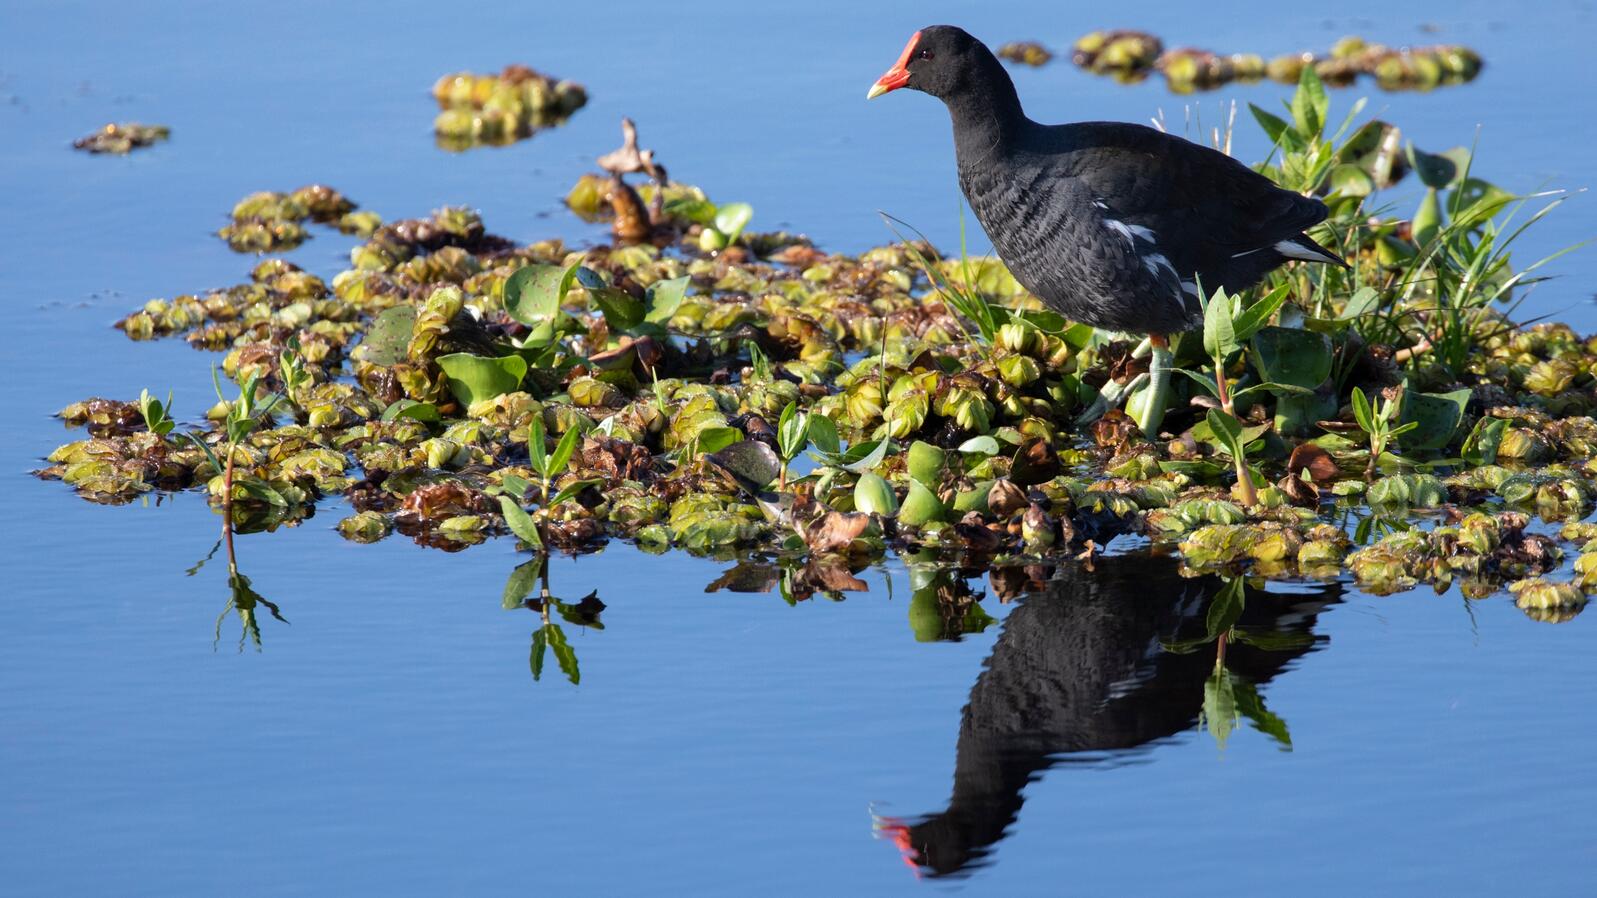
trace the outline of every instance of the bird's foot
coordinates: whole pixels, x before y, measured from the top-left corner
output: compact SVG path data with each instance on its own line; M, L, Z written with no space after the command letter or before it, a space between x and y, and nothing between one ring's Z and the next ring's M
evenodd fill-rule
M1169 399L1170 375L1174 361L1172 353L1166 347L1154 346L1145 388L1127 399L1127 411L1139 425L1144 436L1151 439L1157 438Z

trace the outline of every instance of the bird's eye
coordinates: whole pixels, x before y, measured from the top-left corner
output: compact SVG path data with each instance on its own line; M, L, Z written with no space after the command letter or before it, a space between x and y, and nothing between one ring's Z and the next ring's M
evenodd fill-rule
M930 60L935 57L931 49L921 49L918 54L918 58L926 60Z

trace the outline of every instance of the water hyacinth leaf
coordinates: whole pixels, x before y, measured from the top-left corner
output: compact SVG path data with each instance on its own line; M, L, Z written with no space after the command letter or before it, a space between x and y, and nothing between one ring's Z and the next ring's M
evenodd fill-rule
M714 226L717 209L713 203L701 197L687 196L669 200L664 203L663 210L670 217L685 220L705 226Z
M407 347L411 339L417 315L417 307L407 304L400 304L384 310L379 314L368 329L362 342L365 358L377 366L391 366L405 360Z
M1254 363L1263 380L1279 384L1286 384L1312 390L1318 387L1329 378L1334 360L1330 341L1325 335L1302 330L1271 326L1260 329L1252 340Z
M742 440L743 436L742 432L735 428L729 427L709 427L699 431L696 440L696 448L698 453L705 454L718 452Z
M782 469L782 463L775 452L765 443L757 440L741 440L706 456L707 460L728 473L743 487L753 493L761 492L779 477Z
M535 523L517 501L508 496L500 496L499 499L503 516L510 531L535 550L541 550L543 543Z
M1380 293L1373 288L1365 286L1359 289L1351 296L1345 304L1339 318L1344 319L1356 319L1378 311L1380 304Z
M1442 215L1439 194L1435 188L1427 188L1420 205L1411 220L1411 232L1414 243L1421 247L1427 246L1439 233L1442 222Z
M872 513L890 517L898 512L898 504L896 496L892 488L885 479L872 472L865 472L856 483L853 495L856 510L868 514Z
M504 588L502 599L502 607L507 610L519 609L523 607L525 600L537 587L546 559L540 557L519 565L511 571Z
M503 290L505 308L512 317L523 324L532 325L557 317L566 294L575 280L581 265L577 263L563 269L557 266L537 264L525 266L515 272L506 280Z
M996 438L987 434L971 438L960 444L958 451L967 454L978 454L988 456L996 455L1002 450Z
M1329 185L1332 191L1343 196L1365 197L1375 191L1375 180L1359 166L1351 164L1339 164L1332 169L1329 178Z
M1467 160L1469 151L1457 148L1442 154L1433 154L1422 151L1411 143L1406 148L1405 153L1409 162L1415 173L1426 187L1435 190L1447 189L1461 173L1460 162Z
M644 319L649 322L663 325L674 316L686 297L690 279L687 275L673 279L660 281L649 286L646 293L647 311Z
M613 332L624 333L632 330L645 321L646 309L645 304L625 291L607 287L588 290L590 295L602 314L606 323Z
M1415 425L1410 436L1403 441L1404 448L1423 450L1439 449L1449 444L1461 423L1472 392L1466 388L1444 394L1408 393L1404 397L1400 419L1402 423Z
M1465 440L1460 454L1464 461L1473 466L1493 465L1497 462L1498 451L1510 423L1507 419L1488 417L1483 417L1477 423Z
M931 487L940 484L947 454L942 449L922 441L914 441L907 451L906 468L911 478L916 482Z
M943 504L933 492L917 480L911 480L908 491L898 513L899 520L908 525L918 527L943 519L945 512Z
M729 245L736 242L741 233L752 218L753 212L752 206L746 203L739 202L726 204L717 209L714 219L714 227L725 236Z
M487 357L464 353L454 353L437 358L437 363L446 375L450 391L466 408L479 401L492 399L518 389L529 368L526 360L516 355L500 357Z
M382 421L389 422L403 418L408 418L428 423L439 423L442 419L436 405L430 402L425 402L409 399L400 399L389 405L380 416Z

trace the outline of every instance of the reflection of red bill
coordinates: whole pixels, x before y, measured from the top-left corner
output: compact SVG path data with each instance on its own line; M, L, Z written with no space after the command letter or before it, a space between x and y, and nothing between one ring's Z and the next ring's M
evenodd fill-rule
M904 87L908 82L910 75L907 67L922 34L918 31L912 35L900 56L893 66L876 81L867 93L867 100L872 99L885 93Z
M921 872L918 860L918 852L913 845L909 826L896 818L878 818L875 827L878 833L884 834L891 839L900 852L901 858L919 880Z

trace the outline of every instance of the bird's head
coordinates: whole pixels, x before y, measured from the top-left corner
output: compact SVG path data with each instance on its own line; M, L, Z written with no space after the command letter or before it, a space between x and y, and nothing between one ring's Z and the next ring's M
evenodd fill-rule
M905 87L925 92L946 101L967 89L973 77L988 66L989 60L996 66L996 60L982 43L960 28L946 25L933 25L913 33L895 64L875 82L868 92L867 99L872 99L885 93Z

